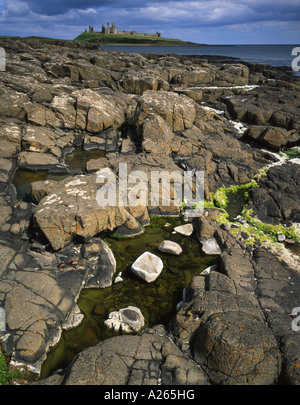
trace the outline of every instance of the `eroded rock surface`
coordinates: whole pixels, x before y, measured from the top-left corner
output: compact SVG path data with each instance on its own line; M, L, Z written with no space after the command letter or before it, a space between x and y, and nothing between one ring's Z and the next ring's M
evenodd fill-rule
M133 54L102 50L97 46L57 40L45 42L33 39L4 39L0 44L6 50L7 72L0 72L0 305L6 312L6 331L1 333L2 347L13 363L26 365L38 373L48 350L59 340L62 330L73 327L83 320L76 303L82 288L105 288L111 285L116 266L112 252L99 236L100 232L113 232L119 236L132 236L140 234L152 215L176 216L182 214L179 206L150 205L146 208L129 206L102 208L97 203L97 172L104 169L118 177L123 174L120 164L126 163L128 171L141 170L148 175L153 171L180 172L200 170L205 172L204 196L206 200L220 187L247 183L265 166L275 161L271 152L299 144L299 81L282 70L262 65L238 63L232 60L186 56ZM147 329L134 336L121 336L104 341L80 353L68 367L38 384L196 384L300 384L299 335L291 327L291 313L299 304L299 275L296 256L281 255L263 246L256 240L254 246L247 246L243 238L234 238L224 224L220 229L215 210L211 210L205 217L189 226L202 241L213 239L217 242L219 264L193 279L185 290L184 301L171 324ZM299 164L295 162L272 168L249 193L249 206L257 217L269 223L299 224ZM30 200L20 201L13 179L17 170L26 170L37 175L43 170L49 175L60 174L65 178L39 179L31 185ZM103 156L82 165L75 178L66 164L66 156L77 147L87 152L92 149L103 150ZM175 187L161 192L175 201Z

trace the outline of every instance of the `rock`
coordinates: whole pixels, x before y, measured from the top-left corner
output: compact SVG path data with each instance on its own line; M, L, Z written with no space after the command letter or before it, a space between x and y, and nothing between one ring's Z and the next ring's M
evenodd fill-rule
M15 157L21 148L21 136L22 138L21 128L13 122L9 122L11 123L6 123L0 124L0 158L10 158Z
M127 333L132 332L138 332L144 325L144 317L138 307L129 306L118 311L114 311L110 313L108 319L104 323L107 327L115 330L116 331L120 330Z
M125 112L128 104L123 105L124 95L120 95L119 98L114 95L101 95L89 89L76 91L71 95L78 101L86 103L86 109L80 109L79 121L74 121L74 125L80 129L84 129L91 133L99 133L111 127L116 128L120 127L125 122ZM125 101L129 104L133 96L128 96Z
M52 169L54 171L58 171L67 173L68 169L60 162L58 158L53 155L48 153L30 152L23 151L19 153L18 160L18 166L23 169L36 170L48 170Z
M200 275L205 276L211 273L212 271L216 271L218 267L217 265L213 265L211 266L210 266L202 271L200 274Z
M195 337L195 360L204 367L207 371L212 382L216 384L228 385L235 384L267 385L275 383L274 376L278 375L281 364L281 359L278 352L277 343L273 334L263 322L259 321L253 317L229 313L225 315L219 314L211 316L208 321L200 326ZM210 333L213 329L214 333Z
M133 273L140 277L144 280L149 283L155 281L160 274L163 269L163 263L161 259L157 256L149 252L144 252L131 266Z
M298 165L289 162L282 165L271 167L268 171L266 175L259 180L259 187L252 188L249 192L250 200L246 208L253 210L253 216L257 216L261 221L272 224L287 224L290 222L300 222L300 211L298 202L298 198L300 190L299 170Z
M100 186L99 181L97 184L97 174L90 175L78 175L72 178L67 178L57 183L44 198L40 201L34 216L36 222L47 238L55 250L65 246L72 241L76 234L87 238L92 237L104 230L112 230L126 223L126 228L133 234L141 232L141 226L139 223L125 207L113 206L103 206L98 204L97 194Z
M16 223L15 223L11 225L10 232L14 234L15 234L15 235L20 233L20 224Z
M205 254L210 255L217 255L221 254L221 250L215 238L208 238L210 239L203 240L202 243L202 250Z
M291 135L286 129L282 128L271 127L259 126L251 126L245 131L244 136L250 138L255 139L275 149L280 149L288 143Z
M24 136L22 138L22 146L24 150L31 152L39 152L44 153L50 151L55 147L55 142L56 136L53 131L47 128L42 128L29 125Z
M167 155L171 153L175 146L171 144L174 137L174 133L172 132L170 128L165 121L161 117L157 115L152 115L154 116L147 117L143 125L142 140L143 138L142 144L143 150L148 153L150 152L159 154L164 153Z
M180 94L183 94L197 102L198 100L199 102L202 98L202 94L203 94L201 89L193 88L186 88L184 89L175 89L176 92Z
M203 216L198 219L197 227L198 237L199 238L212 238L215 232L215 227L211 220L210 222L206 217Z
M192 224L190 222L189 224L181 225L174 228L174 231L181 234L185 236L190 236L192 234L194 229Z
M161 242L158 248L161 252L169 253L172 254L179 255L183 252L181 246L173 241L166 240L162 242Z
M147 75L143 73L141 74L135 72L135 73L131 74L127 74L121 81L121 85L124 89L127 92L131 94L137 94L142 95L145 91L150 90L157 91L159 82L158 83L158 78L153 75Z
M103 130L100 134L94 135L86 135L84 139L84 143L83 146L84 150L99 149L107 152L111 152L116 150L118 145L119 135L118 131L115 130L111 128L108 129L104 131Z
M34 385L102 385L184 385L210 385L207 377L201 368L191 359L183 355L174 343L167 337L163 327L158 326L135 336L127 335L114 337L106 340L93 347L89 348L78 354L68 368L44 380L32 383Z
M89 260L85 265L88 272L88 276L85 281L85 288L106 288L111 286L113 277L116 271L116 261L113 253L107 244L101 239L92 238L83 245L81 251L84 258Z
M134 118L135 123L138 127L142 126L147 118L154 114L158 115L163 118L173 132L178 131L182 131L188 128L191 128L195 119L195 106L193 101L189 98L183 95L177 95L179 94L163 91L154 92L152 91L146 91L141 97Z
M286 240L286 236L282 234L281 234L277 236L277 240L280 242L282 242Z

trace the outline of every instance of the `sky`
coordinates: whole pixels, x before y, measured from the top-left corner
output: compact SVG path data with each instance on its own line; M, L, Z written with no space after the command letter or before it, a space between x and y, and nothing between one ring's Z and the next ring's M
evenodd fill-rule
M180 0L59 0L45 1L41 0L0 0L0 35L15 36L40 36L65 39L73 39L90 26L94 26L96 31L100 31L102 25L108 22L116 24L118 29L129 30L135 30L139 32L161 32L162 37L173 38L205 44L300 44L300 0L202 0L198 1Z

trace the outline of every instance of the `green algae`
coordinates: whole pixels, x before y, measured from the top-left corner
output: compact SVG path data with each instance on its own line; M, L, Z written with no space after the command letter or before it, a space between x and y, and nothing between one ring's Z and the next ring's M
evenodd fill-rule
M48 376L56 369L66 367L77 353L110 337L122 334L122 332L114 332L106 327L104 323L110 312L132 305L140 309L145 319L145 327L150 327L156 324L162 324L167 325L176 312L176 306L182 299L183 290L190 282L193 276L200 274L205 268L217 262L217 256L207 256L202 253L200 244L195 235L189 237L172 233L174 227L183 223L179 218L161 218L157 217L151 220L151 226L146 226L144 234L136 237L118 240L109 237L105 239L109 244L115 256L117 265L116 278L120 272L123 281L119 283L113 283L111 287L103 289L83 289L77 303L84 316L83 322L76 328L63 332L60 342L49 354L47 359L42 368L41 378ZM146 283L132 273L131 265L143 251L149 251L159 256L164 264L164 269L158 278L153 283ZM163 253L158 250L158 245L165 239L171 240L180 244L184 252L179 256Z

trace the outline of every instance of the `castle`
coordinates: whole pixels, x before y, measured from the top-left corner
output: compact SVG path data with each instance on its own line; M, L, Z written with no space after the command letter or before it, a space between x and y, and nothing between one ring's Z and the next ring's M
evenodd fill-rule
M161 37L161 33L160 32L152 33L139 33L135 31L131 31L119 30L118 31L116 25L112 23L111 28L109 23L108 22L106 27L103 23L102 25L102 29L100 32L100 33L105 34L116 35L114 34L129 35L144 36L157 37ZM94 30L94 26L89 26L89 32L93 33L94 32L98 32Z

